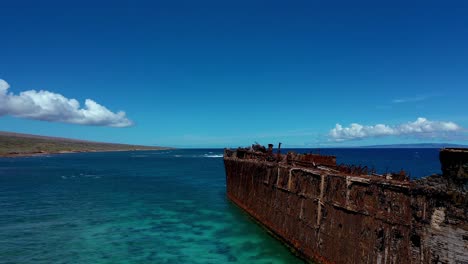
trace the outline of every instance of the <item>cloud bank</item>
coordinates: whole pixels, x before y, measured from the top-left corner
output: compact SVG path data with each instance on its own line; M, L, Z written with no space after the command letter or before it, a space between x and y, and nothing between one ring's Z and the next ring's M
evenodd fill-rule
M0 78L0 116L10 115L12 116L30 119L54 122L60 122L84 125L122 127L132 126L133 122L127 118L125 112L121 111L115 113L109 110L105 107L90 99L86 99L83 109L80 104L76 99L69 99L59 94L42 90L39 91L33 90L24 91L17 95L8 92L9 84L4 80Z
M392 126L383 124L379 124L371 126L364 126L353 122L349 127L344 127L339 124L336 124L335 128L331 129L329 133L330 139L334 141L342 141L362 139L374 137L395 136L406 136L437 137L463 130L460 126L453 122L435 121L431 121L419 116L415 121Z

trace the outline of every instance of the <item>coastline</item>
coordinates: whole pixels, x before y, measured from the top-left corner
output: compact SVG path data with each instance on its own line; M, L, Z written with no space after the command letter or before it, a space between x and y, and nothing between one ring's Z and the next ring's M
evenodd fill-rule
M0 158L11 158L32 157L48 155L66 154L81 153L90 153L109 152L113 152L136 151L144 151L155 150L159 151L164 150L170 150L175 148L165 147L157 147L155 148L133 149L116 149L108 150L110 149L104 150L75 150L53 151L50 152L46 151L29 152L17 153L13 152L9 153L0 153Z
M26 134L11 132L0 131L0 158L5 158L28 157L56 154L61 154L91 152L129 151L160 150L172 149L171 147L157 146L151 146L101 142L97 142L75 139Z

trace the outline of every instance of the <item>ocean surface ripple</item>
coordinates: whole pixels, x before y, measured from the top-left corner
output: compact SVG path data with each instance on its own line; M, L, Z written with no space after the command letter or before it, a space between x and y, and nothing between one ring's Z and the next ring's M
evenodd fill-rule
M205 150L144 151L134 152L83 153L17 158L0 158L0 263L300 263L302 262L240 210L227 200L225 194L225 178L221 149ZM347 150L320 150L324 155L329 151L337 155L340 162L352 162L376 167L379 171L407 169L414 178L438 172L437 150ZM310 150L298 150L305 153Z

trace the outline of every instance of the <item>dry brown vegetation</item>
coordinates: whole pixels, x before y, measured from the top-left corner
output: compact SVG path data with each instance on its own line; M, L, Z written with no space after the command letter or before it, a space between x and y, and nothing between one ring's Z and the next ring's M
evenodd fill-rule
M118 144L94 142L81 140L33 135L7 132L0 132L0 156L16 156L35 155L51 153L83 152L114 151L145 150L154 150L169 149L164 147Z

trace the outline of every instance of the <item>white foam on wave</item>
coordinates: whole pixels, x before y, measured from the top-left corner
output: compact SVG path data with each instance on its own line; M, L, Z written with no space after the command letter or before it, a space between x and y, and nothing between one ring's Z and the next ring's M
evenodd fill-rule
M221 154L204 154L203 157L212 158L221 158L224 156Z
M223 154L204 154L202 155L172 155L175 157L180 158L178 157L199 158L222 158L223 156Z

